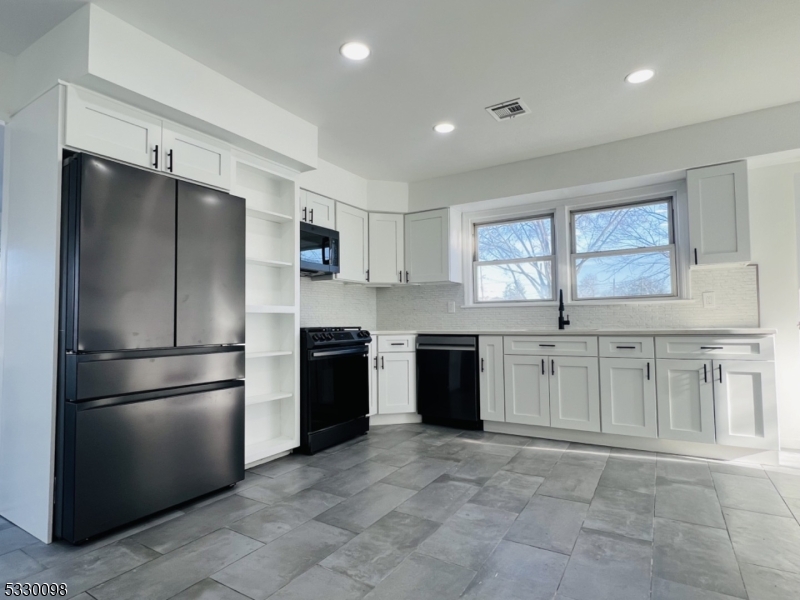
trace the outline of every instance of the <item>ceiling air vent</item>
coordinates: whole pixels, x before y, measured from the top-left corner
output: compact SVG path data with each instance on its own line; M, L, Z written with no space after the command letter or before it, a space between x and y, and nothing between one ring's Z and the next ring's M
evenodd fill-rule
M522 102L520 98L518 98L487 107L486 106L486 111L494 117L498 121L515 118L515 117L527 114L530 112L527 106Z

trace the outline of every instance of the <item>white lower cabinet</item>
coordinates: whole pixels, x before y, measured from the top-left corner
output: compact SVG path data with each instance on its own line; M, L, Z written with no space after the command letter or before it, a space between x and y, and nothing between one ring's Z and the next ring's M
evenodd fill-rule
M604 433L650 437L654 438L658 436L655 369L655 361L648 359L600 358L600 386L602 429Z
M714 393L712 378L712 360L688 360L660 359L656 362L657 384L659 438L692 442L715 443Z
M723 360L713 362L713 382L716 414L716 431L718 443L727 445L754 448L772 449L777 448L777 417L775 381L775 367L773 362Z
M594 357L550 357L550 426L570 429L600 432L600 400L598 359Z
M378 410L379 414L416 413L416 352L387 352L378 355L379 368L378 381Z
M372 416L378 413L378 363L377 340L373 339L368 345L369 351L369 362L368 366L369 376L369 411L367 416Z
M479 378L480 416L482 420L505 421L505 406L503 340L502 336L479 336L479 357L480 361Z
M505 422L545 426L550 426L550 387L546 364L548 360L546 357L521 355L505 355L504 360L505 388Z

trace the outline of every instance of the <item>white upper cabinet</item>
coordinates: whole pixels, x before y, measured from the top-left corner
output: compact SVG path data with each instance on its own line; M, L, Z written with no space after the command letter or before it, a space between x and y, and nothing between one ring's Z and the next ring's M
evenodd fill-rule
M600 381L602 432L607 433L656 438L658 433L657 416L655 362L651 359L600 358Z
M136 165L160 170L163 163L162 130L162 121L154 116L80 88L67 86L65 145Z
M691 254L691 265L707 265L746 262L750 260L750 241L747 172L747 165L745 161L737 162L690 170L687 174L687 191L688 195Z
M481 420L498 421L505 421L504 378L503 336L479 336L479 349L480 369L479 378L480 416Z
M89 91L68 85L66 106L65 145L142 167L173 174L179 177L228 190L231 186L231 148L226 143Z
M219 141L169 122L164 122L162 132L163 154L160 160L160 169L181 177L225 189L229 189L231 177L231 151L229 146Z
M405 214L405 269L407 273L406 283L462 282L459 226L457 214L451 215L451 209L440 209L419 213Z
M404 282L404 219L402 214L369 213L369 267L371 283L392 284L399 284Z
M337 228L340 234L340 272L334 277L338 280L363 283L368 281L368 213L340 202L336 202L336 220Z
M600 432L600 406L599 367L597 358L571 357L549 357L550 381L550 419L552 427Z
M777 414L775 380L775 366L773 362L761 362L724 360L713 362L713 369L717 443L726 445L774 450L778 450Z
M336 229L336 203L334 200L307 190L301 190L300 199L300 216L301 220L311 224L330 229Z

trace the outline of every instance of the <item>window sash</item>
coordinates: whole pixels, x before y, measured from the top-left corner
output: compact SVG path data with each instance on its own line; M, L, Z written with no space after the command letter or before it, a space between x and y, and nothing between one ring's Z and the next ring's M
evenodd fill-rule
M616 204L588 209L570 211L569 217L570 233L570 248L571 254L575 254L581 256L588 256L595 253L577 253L577 239L575 221L575 217L582 214L606 212L628 208L632 208L650 205L661 204L667 204L669 229L668 234L668 239L671 245L675 246L675 233L674 212L673 205L674 197L670 196L654 199L650 199L638 202ZM639 250L647 248L659 248L654 246L643 246L625 250ZM609 250L604 252L620 252L623 250Z
M556 270L557 266L555 254L542 257L535 257L520 259L499 260L491 261L473 261L473 304L517 304L540 303L553 302L555 298L557 285L556 282ZM551 294L551 298L508 300L493 299L491 300L481 300L479 293L479 281L478 271L480 267L485 266L528 263L540 263L550 262L550 266L551 284L550 283Z
M493 262L511 262L516 260L525 261L529 261L544 258L555 257L556 248L555 217L554 213L547 213L545 214L528 216L524 218L518 218L480 223L474 224L473 233L474 246L473 249L473 261L478 262L489 263L493 261L479 261L480 250L479 233L479 229L495 226L546 220L550 220L550 244L551 254L547 255L531 256L518 259L502 259Z
M651 247L588 253L573 253L570 257L570 273L572 293L572 300L576 302L590 302L594 300L672 298L678 296L677 283L676 254L676 244L672 244L665 246ZM662 253L668 251L670 267L670 283L671 290L670 294L622 295L614 295L585 297L581 298L578 294L578 284L577 280L578 272L576 261L591 258L620 256L636 254L643 254Z

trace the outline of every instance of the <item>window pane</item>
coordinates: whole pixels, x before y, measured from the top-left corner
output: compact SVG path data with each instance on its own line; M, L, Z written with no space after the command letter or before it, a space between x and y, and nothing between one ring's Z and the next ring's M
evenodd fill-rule
M477 226L477 236L478 248L477 257L478 261L510 260L546 256L552 255L552 217L533 219L533 220Z
M654 203L587 212L573 213L575 247L577 253L582 253L665 246L670 244L670 201Z
M672 295L671 259L669 250L662 252L651 252L581 259L575 260L577 295L577 299L648 296L667 296Z
M549 300L553 299L552 284L552 265L551 260L521 263L486 265L478 265L476 274L478 302L492 302L538 300Z

